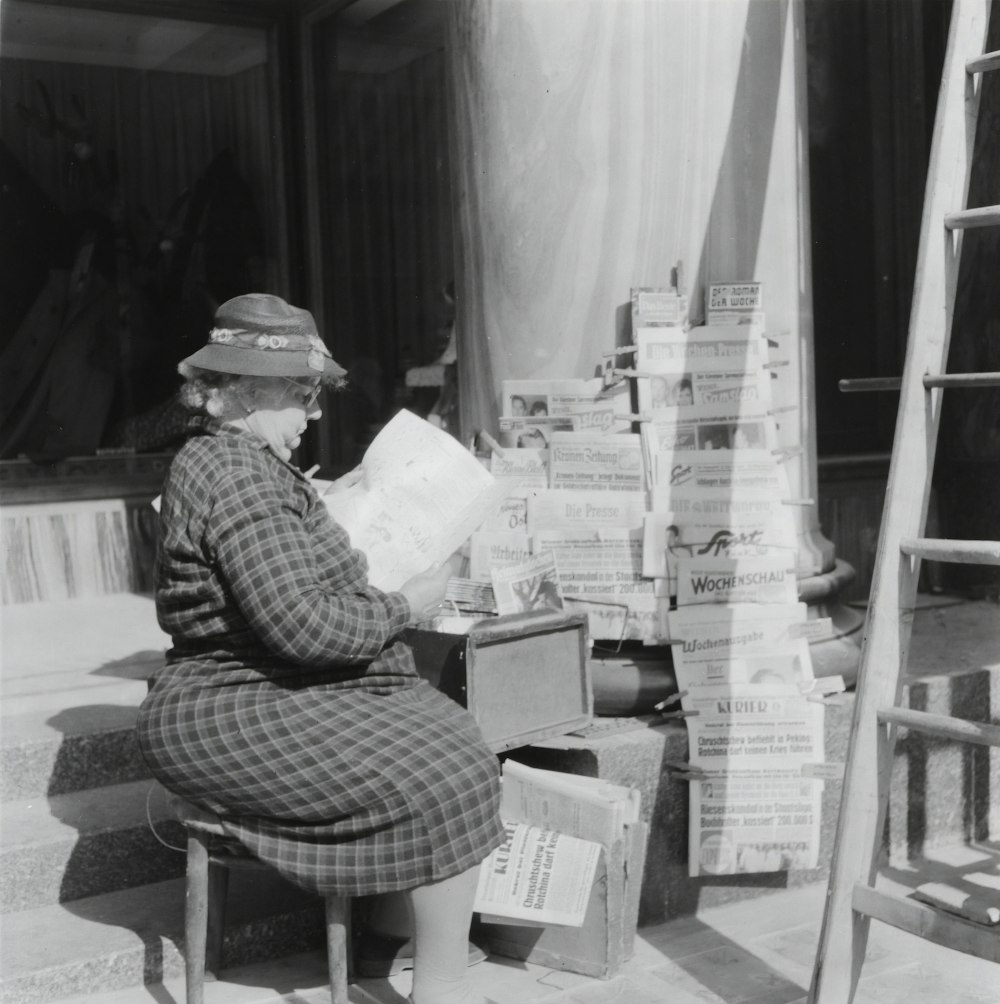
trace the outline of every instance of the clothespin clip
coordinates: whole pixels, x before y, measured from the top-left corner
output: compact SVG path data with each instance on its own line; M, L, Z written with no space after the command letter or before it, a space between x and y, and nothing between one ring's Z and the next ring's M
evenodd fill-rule
M704 779L706 775L705 770L699 766L688 762L670 761L663 761L663 763L668 769L668 775L674 779L680 781L689 782L700 781Z
M660 714L662 719L676 719L699 716L700 712L696 710L676 710L672 711L661 711Z
M781 500L781 504L792 506L811 506L814 504L815 500L811 498L791 498Z
M688 690L680 690L654 705L654 710L661 711L681 701L683 697L687 696Z
M634 355L638 350L638 346L634 345L624 346L618 347L611 351L601 353L601 358L615 358L620 355Z

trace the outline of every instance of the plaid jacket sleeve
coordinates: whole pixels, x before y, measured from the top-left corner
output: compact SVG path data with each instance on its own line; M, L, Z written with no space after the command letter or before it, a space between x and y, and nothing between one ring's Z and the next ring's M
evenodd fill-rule
M348 562L355 561L346 545L343 549L344 575L338 575L338 568L318 568L314 541L294 499L280 483L249 469L225 471L215 485L215 499L206 529L206 542L239 610L261 641L282 660L311 666L355 664L372 660L409 621L409 604L401 593L384 593L362 582L342 591L332 589L329 583L347 580Z

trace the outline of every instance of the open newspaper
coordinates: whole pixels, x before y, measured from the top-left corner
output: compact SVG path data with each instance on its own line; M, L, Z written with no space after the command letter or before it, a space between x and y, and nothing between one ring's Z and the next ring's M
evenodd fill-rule
M362 479L350 488L322 496L329 512L349 533L352 543L368 557L370 583L386 591L396 590L410 577L443 562L456 551L497 507L505 489L455 438L406 410L401 410L377 435L362 458Z

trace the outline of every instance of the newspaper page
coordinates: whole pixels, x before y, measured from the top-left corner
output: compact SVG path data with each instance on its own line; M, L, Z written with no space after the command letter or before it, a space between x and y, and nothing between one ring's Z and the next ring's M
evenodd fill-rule
M530 539L525 531L499 531L481 530L473 533L470 539L469 570L469 578L478 582L491 582L492 570L522 563L531 556Z
M672 501L681 496L700 496L707 490L726 490L734 499L751 489L768 492L777 500L789 499L790 495L787 473L778 459L768 451L756 450L736 451L688 450L672 452L661 452L655 456L655 465L650 472L652 489L665 488L670 490L669 501L665 506L663 496L655 493L651 496L652 508L677 508Z
M806 700L796 685L764 682L756 684L696 687L685 697L685 708L697 713L687 719L691 763L710 773L691 788L690 847L698 851L689 855L689 874L774 871L790 867L815 867L818 854L822 782L802 776L803 764L824 762L824 708ZM719 855L701 853L704 847L728 849Z
M688 310L687 297L679 293L673 287L633 287L630 291L632 327L633 335L641 326L681 326L686 323Z
M729 404L695 405L684 408L672 407L653 411L649 420L642 423L641 433L648 456L676 451L714 449L745 451L758 449L775 450L778 445L776 424L768 409L759 402L737 402Z
M651 577L676 579L676 560L685 557L712 557L729 558L786 555L794 557L797 550L796 529L791 517L774 499L767 499L767 507L729 510L728 514L652 510L644 514L643 557L643 575Z
M794 555L779 555L774 556L729 558L704 556L677 557L677 603L679 607L696 604L719 604L750 603L791 605L799 601Z
M558 431L571 432L574 428L572 416L548 417L501 417L498 422L498 443L503 448L546 449L554 433Z
M587 382L580 378L568 378L564 379L502 380L501 417L520 417L543 418L555 415L550 403L552 395L566 395L573 399L581 399L587 393Z
M555 555L562 587L565 609L588 614L589 633L594 639L660 641L666 638L665 612L669 602L656 597L653 582L641 575L642 531L615 527L578 528L541 531L531 534L535 553L550 551Z
M819 763L824 761L824 710L823 705L807 700L796 684L762 682L758 683L699 686L690 688L684 699L685 710L696 711L697 715L687 718L690 762L703 767L724 765L726 771L739 769L744 765L789 765L794 759L800 772L802 763Z
M636 370L653 372L701 371L741 368L748 371L761 368L768 362L768 347L766 337L762 327L751 325L738 326L722 325L693 327L685 331L659 327L640 328L636 333Z
M705 314L707 323L713 325L729 325L751 324L760 325L764 324L763 283L750 281L731 283L707 283L705 291Z
M645 492L614 492L567 489L532 490L528 495L528 532L601 526L637 530L642 529L647 512Z
M602 849L600 844L521 822L505 822L506 842L491 853L482 864L473 909L479 913L538 923L576 927L582 926Z
M803 679L795 681L797 685L809 686L814 678L807 640L802 629L807 619L806 604L745 604L682 606L670 612L669 620L674 668L679 690L689 690L693 687L733 682L733 661L751 657L783 654L795 657Z
M653 490L650 495L650 509L654 511L674 512L680 520L713 522L720 519L733 520L746 518L749 522L758 518L769 523L791 522L789 515L789 507L782 502L786 496L776 494L772 491L743 487L737 495L724 488L705 486L700 492L692 494L679 493L675 496L668 487Z
M766 408L772 408L771 373L767 370L736 367L728 369L719 368L702 372L682 369L649 375L649 370L639 370L643 375L635 377L636 399L641 414L654 415L662 408L684 408L700 404L734 404L742 401L759 403Z
M503 419L517 418L562 420L567 431L588 432L604 434L627 430L631 417L630 389L624 384L607 387L599 376L588 380L508 380L503 382Z
M509 759L503 765L501 815L504 820L528 823L608 846L623 837L625 825L639 820L641 794L639 789L613 783L602 779L534 768Z
M607 491L643 491L646 486L640 434L626 433L605 436L583 433L555 432L551 438L549 459L550 467L550 487L556 489L597 489Z
M564 605L560 578L554 553L542 550L519 562L491 569L491 577L498 613L502 615L542 609L563 609Z
M484 520L481 529L488 531L526 531L527 503L527 492L533 488L546 488L548 484L548 449L512 448L503 449L503 456L493 453L490 458L490 471L506 492L500 500L496 509Z
M502 456L496 453L491 454L489 465L490 473L499 480L503 480L511 486L521 488L543 488L548 486L548 451L544 449L518 448L509 448L504 450Z
M815 868L818 863L823 782L801 776L799 766L785 764L769 766L751 766L725 773L709 768L703 779L690 783L689 848L689 872L690 876L753 873Z
M742 327L731 326L694 328L686 332L661 328L640 329L637 333L637 350L635 356L637 399L640 412L655 412L661 408L756 401L769 408L771 400L770 375L764 367L768 361L768 344L761 328L749 325Z
M353 545L367 554L370 583L384 591L396 590L412 576L441 563L454 553L496 508L504 491L493 476L452 436L403 409L377 435L361 460L362 478L348 489L322 496L332 517L348 532Z

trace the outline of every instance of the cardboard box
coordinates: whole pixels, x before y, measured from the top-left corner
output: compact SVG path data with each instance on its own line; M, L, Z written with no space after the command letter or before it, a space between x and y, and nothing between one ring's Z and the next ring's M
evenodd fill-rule
M415 628L408 629L404 637L413 648L418 672L444 693L472 711L492 751L499 752L565 733L589 723L593 717L593 694L590 671L586 615L547 610L485 619L475 624L467 635L455 635Z
M633 955L648 831L646 822L625 825L623 839L604 849L591 892L583 926L579 928L560 926L534 926L500 923L481 923L476 926L475 936L487 944L491 953L602 979L610 979L617 975L625 962Z

